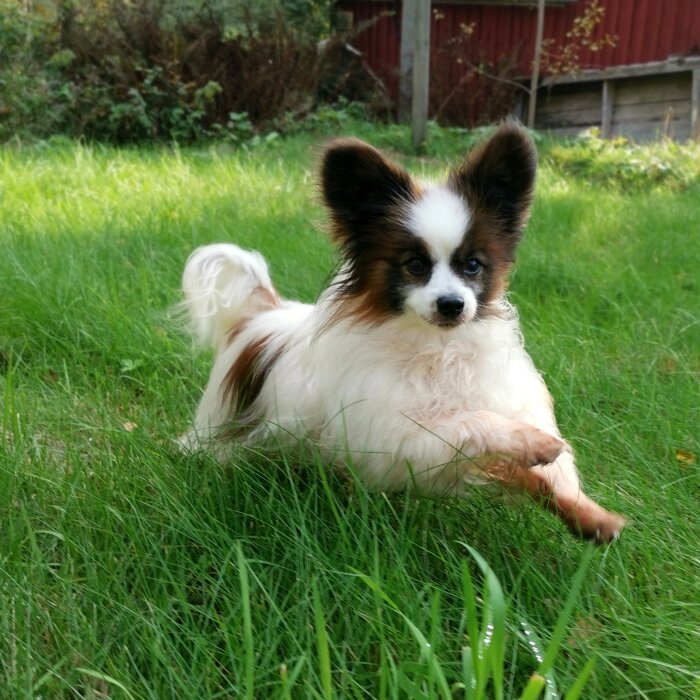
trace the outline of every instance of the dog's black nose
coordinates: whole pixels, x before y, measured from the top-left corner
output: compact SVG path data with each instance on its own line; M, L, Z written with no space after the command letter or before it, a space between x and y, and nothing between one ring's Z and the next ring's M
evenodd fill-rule
M462 312L464 308L464 301L461 296L451 295L438 297L436 301L437 311L443 316L447 318L453 319L459 316Z

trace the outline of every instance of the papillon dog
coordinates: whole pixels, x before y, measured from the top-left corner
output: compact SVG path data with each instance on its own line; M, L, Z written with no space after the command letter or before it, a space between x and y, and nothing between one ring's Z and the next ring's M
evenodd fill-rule
M560 437L546 385L524 348L515 310L505 298L508 278L532 203L537 157L531 138L517 124L505 123L486 142L472 150L443 183L417 181L370 145L355 139L338 139L330 143L321 161L320 186L330 218L330 233L341 255L338 273L315 305L284 300L273 286L263 256L230 244L207 245L192 252L182 277L186 306L200 340L214 344L214 367L197 411L193 429L179 440L186 449L208 449L219 455L228 441L257 445L271 439L287 450L301 439L312 441L330 465L353 469L369 490L409 490L425 496L465 495L476 485L498 485L511 493L526 494L558 515L576 533L603 543L618 537L626 519L595 504L581 489L571 447Z

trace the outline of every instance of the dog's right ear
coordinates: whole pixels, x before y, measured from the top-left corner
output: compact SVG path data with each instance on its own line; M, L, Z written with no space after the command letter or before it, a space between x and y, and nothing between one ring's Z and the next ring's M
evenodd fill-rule
M386 217L397 204L415 199L415 192L412 180L406 171L385 159L377 149L357 139L350 138L336 140L330 144L324 156L321 169L321 185L324 200L331 213L334 237L342 243L349 237L371 235L373 226Z

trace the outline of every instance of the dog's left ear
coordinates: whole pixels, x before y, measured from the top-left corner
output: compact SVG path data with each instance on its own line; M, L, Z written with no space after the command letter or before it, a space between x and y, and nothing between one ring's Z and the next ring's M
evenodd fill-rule
M514 123L507 123L499 128L485 144L478 146L469 153L462 165L450 174L449 185L466 198L471 207L484 210L495 217L499 227L505 235L519 237L527 220L533 196L537 163L537 154L534 144L525 131Z
M334 140L324 154L321 170L321 187L325 202L330 211L333 224L333 236L342 243L347 243L349 238L364 238L376 235L376 224L388 216L395 206L415 198L414 185L407 172L389 161L375 148L357 139L348 138Z

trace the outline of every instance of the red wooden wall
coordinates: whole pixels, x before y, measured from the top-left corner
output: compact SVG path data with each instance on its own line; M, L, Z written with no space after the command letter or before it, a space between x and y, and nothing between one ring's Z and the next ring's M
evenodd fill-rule
M580 68L598 68L667 59L671 55L700 55L700 0L599 0L606 13L592 38L608 34L617 36L616 45L595 53L585 50L580 54ZM438 76L447 82L457 83L464 71L463 67L445 59L444 51L448 41L460 33L460 24L474 25L474 32L469 43L469 61L475 63L485 61L495 64L505 55L517 61L519 74L528 75L531 66L536 20L536 8L503 5L443 3L434 0L431 29L431 47L434 76L437 61ZM400 28L400 3L393 0L340 0L339 8L353 13L355 27L383 13L395 13L382 17L355 38L354 43L365 55L370 66L384 79L392 94L396 96L399 58ZM553 40L558 46L563 43L575 17L581 14L588 0L578 0L572 4L546 7L544 38Z

